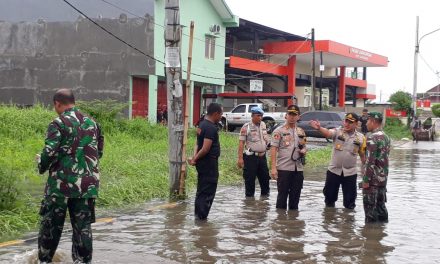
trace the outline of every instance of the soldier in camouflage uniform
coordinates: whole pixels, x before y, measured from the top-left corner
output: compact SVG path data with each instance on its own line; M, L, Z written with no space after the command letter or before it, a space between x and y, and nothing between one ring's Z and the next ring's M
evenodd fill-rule
M45 197L40 208L41 221L38 239L39 261L44 262L51 262L57 248L63 228L67 209L68 208L73 231L72 240L72 257L75 263L89 263L92 259L92 238L91 225L95 220L95 199L98 195L99 181L99 160L102 156L103 146L103 138L101 130L95 121L81 113L75 106L75 101L72 91L68 89L59 89L54 96L54 109L60 115L49 124L45 145L41 155L37 155L39 172L42 174L49 169L49 174L45 189Z
M387 200L386 195L386 187L388 175L390 144L390 138L385 134L381 128L383 118L381 113L375 112L370 112L367 127L370 133L367 139L366 158L365 170L362 183L363 191L363 199L366 222L388 222L388 213L385 204Z

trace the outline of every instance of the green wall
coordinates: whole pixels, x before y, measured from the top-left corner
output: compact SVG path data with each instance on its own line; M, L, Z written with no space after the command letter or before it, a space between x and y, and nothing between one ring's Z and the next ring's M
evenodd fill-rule
M186 69L189 43L189 30L190 21L193 20L195 24L193 48L192 73L218 78L224 78L225 40L226 29L220 17L214 8L208 0L180 0L181 18L181 24L187 26L183 29L182 46L182 59L183 69ZM215 56L215 60L205 59L205 34L210 33L209 29L212 24L221 25L222 30L216 39ZM154 35L154 53L156 58L163 60L164 56L164 28L155 24ZM163 25L165 20L164 13L165 0L155 0L155 12L154 17L157 24ZM224 85L224 79L214 79L191 75L191 80L193 81L216 85ZM156 61L156 75L164 76L164 66ZM182 73L184 79L186 79L186 73Z

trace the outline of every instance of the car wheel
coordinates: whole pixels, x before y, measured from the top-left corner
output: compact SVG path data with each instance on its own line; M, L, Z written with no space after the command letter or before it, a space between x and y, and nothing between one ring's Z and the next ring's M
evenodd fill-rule
M235 126L231 125L228 125L227 128L228 131L231 132L235 131Z
M219 128L222 130L226 130L227 126L227 123L225 118L222 118L219 123Z

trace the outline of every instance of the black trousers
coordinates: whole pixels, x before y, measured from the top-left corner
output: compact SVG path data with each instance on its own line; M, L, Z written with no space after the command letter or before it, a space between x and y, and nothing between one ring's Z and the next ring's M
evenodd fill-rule
M287 198L289 202L289 210L297 210L303 184L304 178L302 171L288 171L278 170L278 178L277 183L278 193L276 207L282 209L287 209Z
M217 187L219 174L218 167L218 159L216 158L206 157L196 162L196 167L198 174L198 179L196 196L195 201L195 215L197 219L203 220L207 218L214 199Z
M342 185L343 197L343 204L345 208L352 209L356 207L355 203L357 195L357 186L356 182L357 178L357 174L349 176L344 176L343 173L340 175L327 171L325 186L323 190L326 205L333 208L338 198L339 186Z
M257 178L260 185L261 191L261 196L268 196L270 191L269 186L269 181L270 179L266 156L259 157L254 155L250 156L243 154L244 165L243 172L243 176L245 184L245 194L248 198L254 196L255 192L255 179Z

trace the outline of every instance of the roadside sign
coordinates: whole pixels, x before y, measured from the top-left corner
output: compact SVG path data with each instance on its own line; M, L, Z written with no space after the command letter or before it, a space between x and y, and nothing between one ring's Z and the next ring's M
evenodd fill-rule
M165 67L170 68L168 67L176 68L180 67L180 54L179 47L166 47L165 56Z
M263 90L263 80L250 80L250 91L253 92L253 91L258 92L262 92Z

